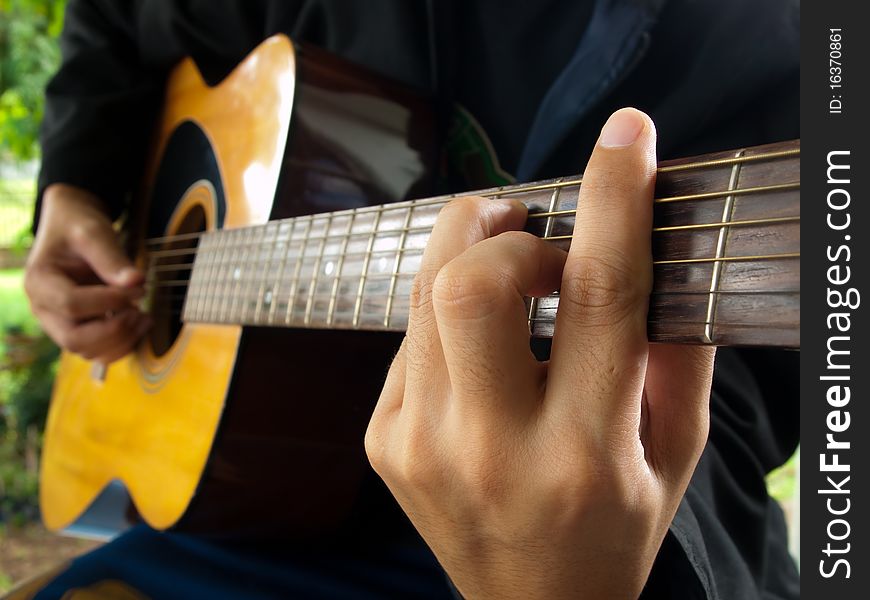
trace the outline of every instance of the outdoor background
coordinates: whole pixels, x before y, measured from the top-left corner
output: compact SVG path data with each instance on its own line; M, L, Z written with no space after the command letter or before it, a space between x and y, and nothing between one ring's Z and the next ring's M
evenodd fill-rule
M43 110L43 90L46 82L59 63L60 56L56 41L62 26L64 0L0 0L0 594L9 589L13 584L93 546L92 542L59 537L44 531L39 524L38 501L38 464L44 424L58 352L31 315L22 287L23 268L32 238L30 231L39 158L38 130ZM799 458L795 457L788 465L769 479L771 492L785 505L792 522L792 549L798 555L799 528L796 477Z

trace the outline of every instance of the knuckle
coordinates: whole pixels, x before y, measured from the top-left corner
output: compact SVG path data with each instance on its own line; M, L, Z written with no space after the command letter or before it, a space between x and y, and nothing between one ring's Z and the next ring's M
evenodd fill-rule
M482 198L474 196L464 196L450 201L443 207L439 216L454 218L472 221L480 216L482 212Z
M519 247L519 248L532 250L536 249L540 243L543 243L541 239L530 233L525 231L511 230L500 233L497 237L507 241L510 245Z
M383 438L383 433L374 417L370 422L366 430L364 440L364 448L368 459L374 471L383 477L386 471L387 459L387 455Z
M90 242L99 236L104 232L104 227L102 223L92 218L85 217L77 221L71 225L68 231L69 239L77 244Z
M456 320L477 320L493 313L494 309L509 296L507 286L504 280L495 276L468 272L457 267L452 263L440 271L433 285L432 300L437 314Z
M431 305L432 297L432 289L437 272L430 270L425 270L417 273L413 280L409 294L409 307L411 311L427 310Z
M61 316L67 319L75 319L78 315L78 308L77 303L70 293L62 293L57 296L56 307L57 313Z
M499 507L511 502L511 482L504 472L504 460L499 453L488 450L481 452L469 452L464 454L462 460L458 461L457 474L467 492L469 499L475 504L483 508L492 508Z
M475 196L467 196L452 200L444 206L439 214L438 221L462 224L466 233L466 238L469 242L478 241L489 237L492 229L492 219L486 209L486 199Z
M571 267L564 271L560 295L560 307L564 305L584 315L584 319L601 320L607 323L619 322L640 306L645 306L649 293L648 284L643 277L633 274L631 269L614 261L609 261L596 257L582 257Z

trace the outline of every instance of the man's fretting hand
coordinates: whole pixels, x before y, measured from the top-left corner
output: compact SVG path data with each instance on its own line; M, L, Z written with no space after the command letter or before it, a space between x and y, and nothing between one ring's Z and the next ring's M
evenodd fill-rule
M107 365L127 354L144 333L150 324L149 318L136 308L136 301L143 296L143 277L121 250L117 235L97 198L84 190L72 186L55 184L47 188L44 194L39 227L27 264L24 285L33 311L48 334L63 348Z
M640 593L704 445L708 429L708 407L714 352L708 348L648 344L646 321L652 279L651 246L652 199L655 175L655 128L647 115L625 108L610 118L585 171L571 250L567 254L520 230L527 214L520 202L466 198L449 203L439 216L413 286L408 334L391 368L365 438L369 459L462 593L469 598L636 598ZM531 354L524 296L547 294L559 288L560 301L550 362L539 364Z

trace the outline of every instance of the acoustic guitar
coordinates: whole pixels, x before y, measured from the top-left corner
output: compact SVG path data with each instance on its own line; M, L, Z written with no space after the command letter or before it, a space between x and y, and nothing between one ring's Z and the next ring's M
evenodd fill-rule
M41 508L46 525L55 530L72 524L111 481L123 482L139 517L156 528L214 532L306 534L339 526L349 513L368 468L361 441L384 376L408 321L410 287L438 211L451 197L435 195L439 169L435 114L426 98L321 52L278 37L265 41L221 83L210 88L189 59L172 72L143 184L128 230L132 255L147 274L148 302L156 324L134 353L105 369L64 352L55 385L41 466ZM649 338L655 342L799 348L800 143L793 141L661 163L658 170L653 232L654 286L649 305ZM567 177L529 184L506 185L474 192L483 196L518 198L530 207L527 231L568 248L581 177ZM533 337L551 337L559 296L528 299L528 327Z

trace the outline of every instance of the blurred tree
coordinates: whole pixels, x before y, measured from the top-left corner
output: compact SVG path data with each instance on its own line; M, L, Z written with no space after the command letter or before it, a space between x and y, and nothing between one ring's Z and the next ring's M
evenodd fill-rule
M48 79L58 66L60 55L56 41L62 27L63 11L66 0L0 0L0 160L7 159L29 160L38 155L38 132L44 105L44 88Z

